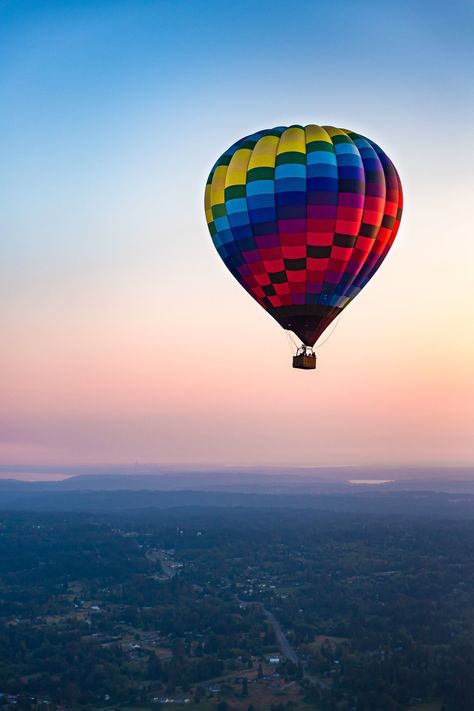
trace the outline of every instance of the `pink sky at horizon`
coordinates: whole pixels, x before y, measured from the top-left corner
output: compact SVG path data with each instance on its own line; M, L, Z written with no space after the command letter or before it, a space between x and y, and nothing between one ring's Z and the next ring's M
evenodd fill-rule
M286 334L234 282L215 256L202 221L196 230L201 261L209 262L209 283L193 285L199 298L188 303L180 301L164 312L152 305L166 298L167 282L156 287L154 270L142 263L140 278L126 283L121 270L107 276L64 278L52 270L50 278L17 297L11 320L2 326L6 338L0 366L3 395L0 411L0 462L21 464L152 461L165 462L252 464L280 463L293 464L408 462L472 462L473 385L472 380L472 336L465 329L463 314L451 315L452 305L443 305L443 294L434 294L428 313L423 304L412 303L414 290L400 293L400 273L409 282L416 279L419 263L411 261L411 242L417 239L413 210L408 202L398 241L379 273L343 315L330 340L320 349L316 373L292 371ZM454 349L448 333L463 337L464 344ZM189 339L184 345L180 340L181 323L185 321ZM447 336L439 343L439 325L443 325ZM221 354L214 351L218 341Z
M411 242L417 239L413 211L409 202L396 245L377 276L345 312L329 341L318 351L318 370L314 373L293 371L285 333L241 290L219 263L201 221L196 230L203 262L209 262L209 283L193 285L199 298L188 303L180 301L164 312L152 305L166 298L167 283L155 284L153 271L143 264L140 278L125 284L119 271L106 277L63 280L58 272L18 296L9 321L2 323L5 342L0 365L3 394L0 410L0 463L40 464L150 460L160 462L320 464L330 462L472 462L473 382L472 335L466 330L463 313L452 313L454 300L443 305L443 294L434 294L429 311L413 301L414 289L400 293L400 273L409 282L416 279L419 263L411 261ZM186 323L188 342L180 341L181 323ZM449 334L454 332L459 340L455 348ZM439 328L446 334L439 343Z

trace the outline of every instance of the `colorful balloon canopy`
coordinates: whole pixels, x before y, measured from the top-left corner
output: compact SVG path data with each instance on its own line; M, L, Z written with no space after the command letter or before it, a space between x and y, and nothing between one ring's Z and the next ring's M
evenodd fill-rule
M313 346L326 328L362 289L378 269L391 247L399 226L402 210L402 188L396 169L385 153L371 140L351 131L325 126L310 125L272 128L245 137L230 147L213 166L207 182L205 197L206 218L215 247L231 273L251 295L283 328L291 330L308 346Z

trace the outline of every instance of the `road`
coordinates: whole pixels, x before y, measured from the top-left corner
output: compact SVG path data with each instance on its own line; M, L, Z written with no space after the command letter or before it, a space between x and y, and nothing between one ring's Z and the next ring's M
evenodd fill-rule
M271 623L274 630L277 641L281 651L286 658L290 660L293 664L298 665L299 659L295 651L290 644L279 623L273 614L269 610L264 609L265 614Z
M161 574L167 578L172 579L177 574L177 569L172 566L173 561L169 560L164 551L158 550L154 550L146 553L148 559L154 563L159 562L161 566Z

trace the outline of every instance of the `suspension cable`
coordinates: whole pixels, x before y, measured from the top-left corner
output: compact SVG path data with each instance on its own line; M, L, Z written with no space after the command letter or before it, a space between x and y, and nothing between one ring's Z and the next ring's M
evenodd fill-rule
M291 354L293 355L294 354L293 347L292 347L294 344L291 338L290 333L289 331L285 329L286 341Z
M285 331L287 335L287 337L292 344L295 349L298 350L300 347L297 342L295 340L291 331L286 329Z
M341 316L341 313L337 318L330 332L324 340L313 349L316 350L323 346L330 338L334 332L340 320Z

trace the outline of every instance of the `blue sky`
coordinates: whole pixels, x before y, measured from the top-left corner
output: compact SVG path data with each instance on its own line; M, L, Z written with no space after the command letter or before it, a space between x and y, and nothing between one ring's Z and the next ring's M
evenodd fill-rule
M4 143L4 176L2 185L7 201L7 216L18 229L18 201L28 201L30 215L41 219L46 203L61 220L63 211L77 210L85 200L90 207L121 199L117 192L131 190L127 176L142 194L141 178L160 161L165 185L158 184L156 199L175 206L184 199L177 189L170 196L168 186L180 180L189 199L190 181L202 180L215 156L237 137L263 126L314 121L355 128L376 139L401 162L403 145L437 143L451 131L464 134L472 103L472 55L473 5L466 2L432 2L270 2L156 1L100 2L24 2L1 2L0 43L0 128ZM54 231L39 245L43 259L60 248ZM35 245L16 238L8 246L23 260Z

